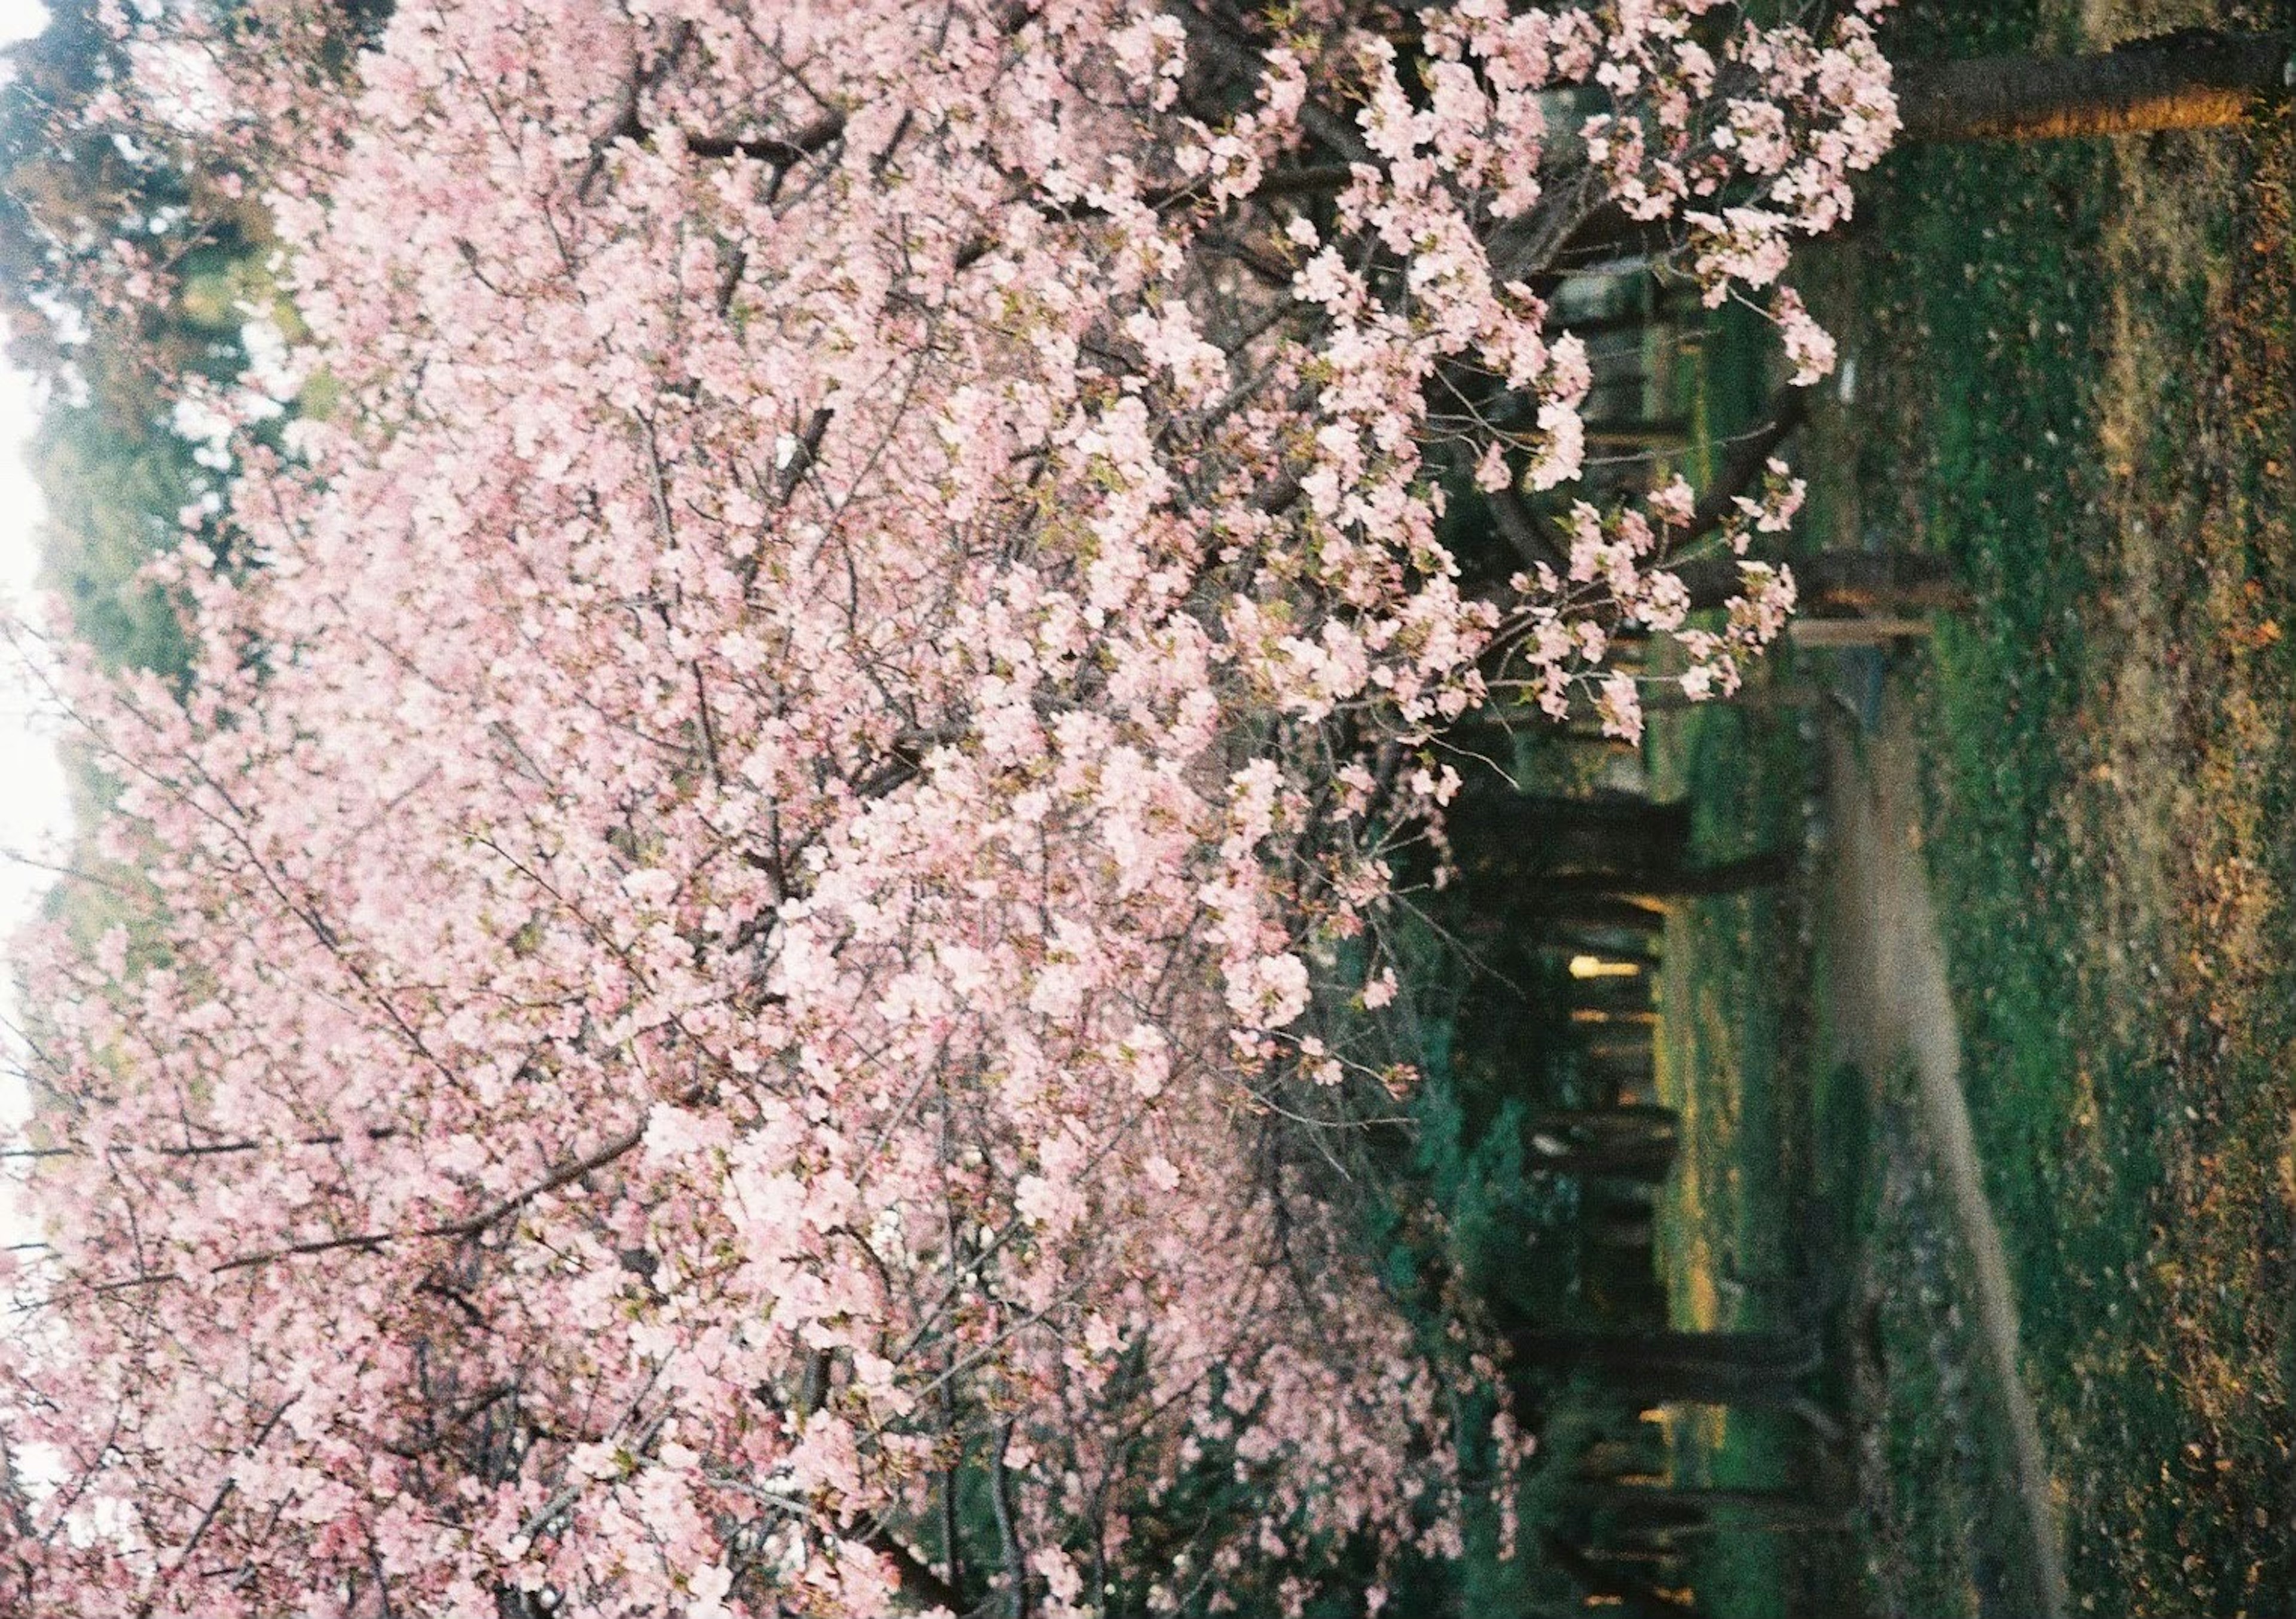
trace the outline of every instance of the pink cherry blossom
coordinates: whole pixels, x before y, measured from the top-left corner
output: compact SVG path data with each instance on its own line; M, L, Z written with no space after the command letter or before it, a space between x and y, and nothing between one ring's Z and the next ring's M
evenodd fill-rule
M1702 23L1702 0L1546 11L1474 0L1423 13L1423 65L1325 3L1283 33L1144 0L406 4L339 81L329 7L260 0L223 20L190 7L119 17L144 67L117 116L266 194L308 343L279 374L329 379L280 452L236 437L231 568L189 545L168 560L198 649L188 692L79 665L57 699L122 791L102 847L144 879L135 936L37 945L46 1255L0 1349L0 1427L56 1481L0 1525L11 1611L72 1615L497 1615L513 1596L583 1615L868 1615L947 1605L951 1578L1029 1582L1048 1613L1086 1610L1087 1567L1171 1607L1304 1603L1318 1546L1462 1547L1457 1392L1503 1382L1491 1360L1423 1345L1359 1251L1309 1141L1410 1083L1348 1043L1399 990L1378 948L1395 856L1459 788L1429 750L1450 720L1501 695L1636 731L1636 682L1604 664L1621 627L1677 634L1700 691L1727 691L1792 607L1791 576L1756 561L1720 627L1690 628L1669 561L1693 507L1685 490L1570 519L1567 578L1539 568L1496 601L1469 597L1438 528L1453 467L1492 490L1568 487L1583 467L1589 359L1534 290L1590 198L1683 228L1685 267L1718 298L1770 285L1796 238L1833 224L1895 122L1864 7L1831 29ZM932 1527L955 1474L994 1479L1003 1520L993 1568L949 1569ZM1159 1519L1187 1476L1217 1466L1252 1485L1235 1522ZM1781 470L1713 544L1783 527L1800 493ZM1152 1525L1204 1575L1185 1597L1126 1549ZM1549 90L1607 85L1609 110L1565 132ZM1824 350L1797 301L1774 303L1798 372ZM108 296L135 298L152 270L128 254ZM226 426L262 410L220 389Z

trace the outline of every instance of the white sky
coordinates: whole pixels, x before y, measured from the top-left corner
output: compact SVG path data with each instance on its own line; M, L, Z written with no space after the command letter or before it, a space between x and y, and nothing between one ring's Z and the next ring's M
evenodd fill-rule
M23 854L54 856L67 829L68 814L63 776L51 745L29 723L31 705L15 674L0 666L0 944L14 933L29 915L47 881L42 871L21 862ZM37 560L33 540L40 511L38 496L24 465L22 449L35 421L33 393L29 380L0 362L0 611L20 613L29 607ZM46 22L45 10L29 0L0 0L0 41L12 41L37 32ZM26 1114L26 1100L19 1084L0 1080L0 1136L10 1135ZM12 984L0 972L0 1013L14 1025ZM4 1186L0 1186L0 1231L12 1224ZM4 1064L16 1067L12 1051Z

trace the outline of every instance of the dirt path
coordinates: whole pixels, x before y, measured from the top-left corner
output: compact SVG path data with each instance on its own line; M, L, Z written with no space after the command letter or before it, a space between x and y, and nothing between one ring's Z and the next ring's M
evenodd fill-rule
M2066 1619L2070 1605L2046 1464L2034 1405L2019 1373L2017 1312L2001 1234L1985 1193L1960 1076L1960 1040L1948 991L1944 944L1920 853L1915 742L1898 704L1884 703L1881 722L1859 747L1845 723L1830 740L1829 778L1835 855L1829 905L1836 955L1830 998L1836 1011L1834 1059L1880 1075L1901 1055L1910 1058L1918 1076L1918 1115L1935 1155L1955 1226L1969 1255L1978 1331L2008 1425L2016 1488L2037 1552L2036 1594L2046 1619Z

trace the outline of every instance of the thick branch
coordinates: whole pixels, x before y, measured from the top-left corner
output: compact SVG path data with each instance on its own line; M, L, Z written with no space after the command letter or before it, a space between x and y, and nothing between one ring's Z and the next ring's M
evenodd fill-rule
M926 1607L943 1608L953 1614L967 1614L972 1606L954 1588L889 1530L880 1525L861 1537L864 1544L890 1563L902 1590Z
M1610 1606L1631 1619L1702 1619L1702 1611L1692 1601L1677 1601L1646 1581L1624 1571L1610 1567L1550 1532L1541 1535L1544 1550L1552 1564L1584 1589L1589 1597L1606 1599Z
M825 149L842 135L847 126L842 113L830 113L786 136L714 137L688 135L685 142L687 151L696 157L719 159L742 158L761 162L780 169L789 168ZM642 141L651 133L641 128L635 134Z
M1735 499L1750 495L1762 478L1770 458L1802 424L1807 415L1807 389L1788 388L1780 398L1769 421L1734 446L1714 481L1693 510L1686 535L1677 544L1693 545L1718 529L1735 509Z
M993 1442L990 1455L992 1503L1009 1584L1006 1595L1006 1619L1029 1619L1031 1610L1025 1552L1018 1537L1017 1518L1004 1454L1014 1427L1009 1418L1000 1427Z
M1967 592L1955 578L1950 560L1934 552L1839 551L1789 559L1800 605L1805 611L1849 610L1875 614L1954 609L1966 604ZM1718 608L1744 589L1736 557L1720 555L1697 558L1675 565L1674 570L1689 592L1693 610Z
M304 1257L348 1249L370 1250L408 1239L459 1239L474 1237L521 1211L530 1203L625 1157L643 1141L647 1125L643 1122L610 1140L590 1153L563 1161L527 1189L462 1219L409 1231L372 1232L295 1243L223 1262L212 1269L216 1275L247 1269L285 1258ZM173 1274L135 1279L153 1285L180 1280ZM689 1091L676 1099L683 1106L699 1099L699 1091Z

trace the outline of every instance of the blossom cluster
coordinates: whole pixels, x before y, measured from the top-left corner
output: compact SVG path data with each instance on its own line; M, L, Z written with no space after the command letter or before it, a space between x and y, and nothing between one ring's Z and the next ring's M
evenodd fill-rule
M1410 57L1339 0L1291 6L1283 29L1131 0L950 3L402 4L349 86L263 61L299 14L260 4L212 39L176 13L147 17L158 119L245 154L293 251L283 270L334 404L294 423L284 454L239 446L234 569L176 555L201 654L186 690L84 675L70 701L120 794L110 852L148 875L149 934L50 950L38 969L50 1252L0 1369L0 1423L53 1479L0 1534L29 1612L114 1615L880 1614L1027 1592L1026 1612L1219 1611L1254 1590L1296 1607L1317 1547L1458 1548L1457 1365L1416 1338L1323 1198L1298 1128L1403 1076L1355 1072L1309 1009L1390 1001L1393 974L1365 953L1396 846L1458 782L1416 756L1508 666L1553 709L1591 690L1629 732L1632 688L1600 683L1610 628L1680 632L1716 686L1777 629L1791 583L1756 565L1724 631L1692 629L1665 561L1688 495L1570 518L1567 564L1471 600L1438 530L1452 463L1490 489L1562 487L1582 469L1585 348L1548 325L1544 264L1601 199L1687 222L1709 285L1759 287L1787 231L1821 226L1887 133L1887 86L1857 16L1827 45L1674 0L1547 12L1473 0L1431 14ZM1248 1512L1168 1511L1208 1480L1250 1487ZM1769 200L1726 218L1728 250L1694 205L1756 184ZM1429 400L1467 396L1478 427L1434 432ZM1775 489L1730 531L1784 521ZM1583 86L1611 110L1565 127Z

